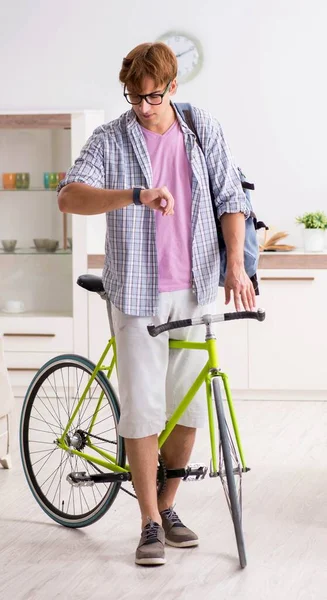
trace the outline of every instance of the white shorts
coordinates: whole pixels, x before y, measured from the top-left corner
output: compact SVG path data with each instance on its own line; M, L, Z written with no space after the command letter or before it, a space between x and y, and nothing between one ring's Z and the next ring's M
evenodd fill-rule
M193 341L205 341L205 326L196 326L164 332L155 338L150 337L146 326L152 323L156 325L167 321L198 317L208 313L217 313L217 302L204 306L198 305L194 293L190 290L159 293L158 315L148 317L127 316L111 304L111 316L116 340L117 354L118 381L121 410L119 429L120 435L127 438L140 438L161 433L167 420L172 414L207 361L207 353L203 351L169 349L168 344L169 338ZM178 423L190 427L204 427L206 411L206 395L204 385L196 395Z

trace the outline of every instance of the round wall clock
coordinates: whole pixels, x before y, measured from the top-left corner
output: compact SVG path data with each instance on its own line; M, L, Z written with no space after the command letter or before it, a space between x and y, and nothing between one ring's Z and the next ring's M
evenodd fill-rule
M158 40L168 45L176 55L178 63L178 71L177 78L179 83L183 83L189 81L195 77L201 69L203 62L203 52L200 42L193 36L186 33L180 33L175 31L171 31L161 36Z

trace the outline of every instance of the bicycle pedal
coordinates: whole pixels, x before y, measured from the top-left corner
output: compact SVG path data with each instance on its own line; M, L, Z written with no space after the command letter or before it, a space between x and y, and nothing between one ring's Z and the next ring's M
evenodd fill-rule
M73 472L67 475L66 479L72 486L76 487L89 486L93 486L94 482L86 472Z
M188 465L185 469L185 475L182 479L184 480L182 481L196 481L203 480L207 474L208 468L204 463L193 463Z

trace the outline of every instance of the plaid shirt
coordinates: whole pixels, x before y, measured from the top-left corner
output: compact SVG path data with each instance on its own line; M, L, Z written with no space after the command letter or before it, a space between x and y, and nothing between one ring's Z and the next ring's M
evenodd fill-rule
M219 124L210 114L197 108L193 108L194 123L204 151L205 158L197 143L195 136L177 113L177 118L184 136L186 152L192 169L192 285L199 304L203 305L214 301L217 295L219 279L219 252L217 234L209 188L208 172L211 180L216 201L218 219L224 213L242 212L248 216L246 203L240 180ZM107 224L103 278L104 287L112 303L122 312L130 315L147 316L156 314L158 298L158 274L155 217L154 211L148 207L132 205L106 213ZM152 188L152 169L145 141L134 112L130 110L117 119L96 129L83 148L80 155L68 172L58 189L71 182L81 182L98 188L115 189L130 189L134 187Z

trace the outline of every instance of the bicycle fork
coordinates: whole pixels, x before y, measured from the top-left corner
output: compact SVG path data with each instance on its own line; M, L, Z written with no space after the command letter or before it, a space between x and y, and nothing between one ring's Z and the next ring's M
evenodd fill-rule
M235 411L232 399L231 391L229 385L228 376L220 370L218 354L216 341L216 337L212 330L210 320L206 325L206 340L208 348L209 360L209 365L208 374L206 380L206 391L209 429L211 452L211 461L209 475L211 477L219 477L218 460L217 437L214 422L214 410L213 387L213 379L219 378L222 382L225 393L234 433L236 443L242 467L242 471L246 472L250 470L246 465Z

